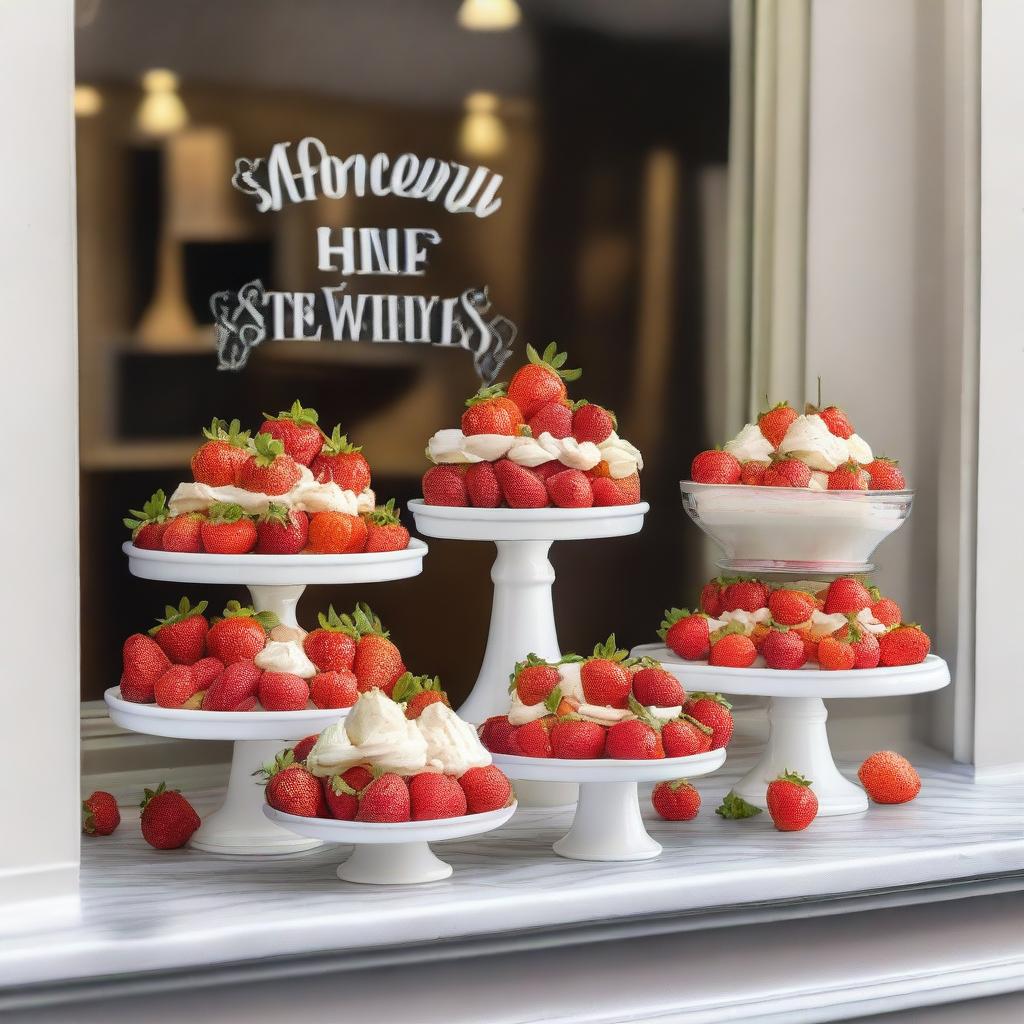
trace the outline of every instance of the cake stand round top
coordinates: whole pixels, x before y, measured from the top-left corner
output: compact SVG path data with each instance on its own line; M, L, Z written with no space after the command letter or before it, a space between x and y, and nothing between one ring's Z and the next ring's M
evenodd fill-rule
M427 536L445 539L481 541L545 541L597 539L631 535L642 530L644 517L650 506L646 501L627 505L573 509L550 507L530 509L458 507L426 504L422 499L414 499L407 504L413 515L418 532Z
M111 687L103 694L111 719L116 725L137 733L182 739L248 741L253 740L296 740L321 731L346 716L350 709L326 709L310 708L298 711L267 711L227 712L169 708L126 701L121 696L120 687Z
M352 584L390 581L420 575L427 546L422 540L412 538L404 550L371 553L272 555L254 554L234 555L172 552L137 548L131 541L124 543L122 549L129 558L129 570L134 575L144 579L190 583L239 584L257 586L290 586L308 584Z
M684 757L636 760L542 758L500 754L492 754L494 762L510 778L527 781L574 782L578 783L653 782L709 774L722 766L726 759L726 750L722 748Z
M763 663L746 668L733 668L709 665L706 661L684 661L661 643L636 646L631 653L632 657L652 657L678 677L688 690L701 690L737 695L804 698L864 698L916 694L941 689L951 681L945 660L929 654L923 662L915 665L843 671L830 671L808 666L795 670L776 670L767 668Z

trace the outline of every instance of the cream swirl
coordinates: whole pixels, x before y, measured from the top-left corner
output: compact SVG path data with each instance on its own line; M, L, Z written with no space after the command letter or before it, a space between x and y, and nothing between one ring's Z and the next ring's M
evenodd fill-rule
M607 463L610 476L614 479L623 479L641 471L644 465L641 453L634 445L613 431L606 440L598 446L602 459Z
M764 436L759 426L753 423L748 423L740 430L738 434L724 445L724 450L732 455L740 462L753 461L768 461L774 450L774 446Z
M779 453L793 455L803 461L813 470L831 472L850 459L850 451L847 441L832 434L824 420L817 414L799 415L792 423L779 446Z
M254 664L263 671L289 673L308 680L317 674L316 667L305 654L302 644L293 640L278 641L273 639L254 657Z
M415 722L426 744L426 765L428 769L448 775L460 776L470 769L476 767L484 767L492 763L492 756L482 745L474 728L455 714L449 707L439 701L427 706Z

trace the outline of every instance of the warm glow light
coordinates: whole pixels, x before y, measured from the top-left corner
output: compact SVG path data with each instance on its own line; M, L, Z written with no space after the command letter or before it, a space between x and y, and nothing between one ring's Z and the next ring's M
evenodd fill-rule
M141 82L145 94L139 108L136 118L137 127L145 134L155 136L164 136L180 130L188 123L188 114L183 102L177 92L178 78L172 71L165 69L151 69L144 73Z
M501 153L506 147L506 130L501 120L497 115L499 100L495 94L487 92L473 92L465 98L464 105L466 112L460 127L459 140L460 149L466 154L475 158L489 158Z
M87 117L94 116L101 111L103 104L102 96L98 89L93 86L81 84L75 87L74 94L74 112L76 117Z
M500 31L514 28L521 21L521 13L516 0L463 0L457 15L458 22L461 27L474 31Z

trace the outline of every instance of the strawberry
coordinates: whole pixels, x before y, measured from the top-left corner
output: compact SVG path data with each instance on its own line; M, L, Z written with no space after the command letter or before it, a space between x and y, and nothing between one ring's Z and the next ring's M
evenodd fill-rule
M383 629L381 622L367 605L360 603L356 608L351 618L346 620L359 635L353 665L360 693L374 688L379 688L390 698L396 681L407 671L399 650L389 638L389 633Z
M463 433L468 436L480 434L494 434L508 436L514 436L519 433L524 421L523 416L518 406L506 396L505 384L500 383L495 385L482 387L465 402L466 410L461 417L461 425Z
M917 624L901 624L879 637L880 655L880 664L884 666L903 666L923 662L930 649L930 640L926 633Z
M722 597L722 612L741 610L751 612L755 612L768 605L769 593L765 584L755 579L736 579L729 582L724 589Z
M672 781L664 781L657 784L652 792L651 800L653 808L663 819L673 821L689 821L697 816L701 803L700 797L695 788L684 779Z
M870 477L870 488L880 490L901 490L906 488L906 481L903 473L898 467L898 461L879 456L865 467Z
M424 708L433 703L443 703L450 707L448 698L441 685L439 677L419 676L406 672L395 683L391 696L397 703L406 703L405 716L410 720L419 718Z
M463 816L467 813L467 801L466 794L455 778L433 772L422 772L411 777L408 782L411 820L430 820Z
M120 823L120 815L116 799L109 792L101 791L95 791L82 802L82 829L85 834L106 836L112 834Z
M691 462L691 477L694 482L710 484L738 484L741 476L741 467L739 461L731 454L719 449L702 451Z
M672 651L686 660L702 660L708 657L710 648L709 639L710 635L707 615L699 612L692 613L685 609L672 608L667 610L658 633Z
M572 715L558 718L550 731L552 757L566 759L594 759L602 757L605 752L605 729L602 725Z
M642 659L632 678L632 694L640 704L650 707L670 708L682 705L686 699L685 690L677 678L652 659Z
M534 473L545 483L552 476L564 471L567 467L562 462L557 459L552 459L533 468ZM591 481L595 474L594 469L583 473Z
M264 413L265 418L260 428L260 433L270 435L281 443L284 452L297 463L308 466L321 451L325 437L318 425L318 415L315 410L303 408L300 402L296 400L289 409L274 416ZM269 494L284 492L282 491L264 491ZM250 487L251 491L263 488Z
M585 698L588 704L617 708L626 708L631 690L630 674L623 663L628 658L628 651L617 649L614 633L603 643L595 646L592 656L584 661L580 670L580 677Z
M904 803L914 799L921 789L921 778L907 759L893 751L880 751L872 754L863 762L858 771L858 777L870 797L875 803L890 804Z
M855 432L845 413L838 407L833 405L821 410L818 414L825 423L831 433L839 438L848 439Z
M201 527L205 520L205 516L198 512L187 512L173 518L166 524L161 537L163 550L185 553L197 553L202 552Z
M501 491L492 463L484 461L469 466L466 470L464 478L464 483L469 502L473 507L488 508L495 508L500 506L502 500Z
M763 641L760 652L764 658L768 668L780 670L793 670L801 668L806 662L807 654L802 637L796 632L784 626L773 626Z
M488 751L499 754L507 754L511 753L510 743L511 735L515 728L503 714L486 719L479 729L481 742Z
M358 633L353 624L344 617L338 615L331 604L326 613L321 612L318 617L319 627L308 633L303 640L303 647L307 656L321 672L347 671L352 669L355 656Z
M637 718L624 720L616 723L608 729L605 745L605 754L611 759L635 760L661 759L665 757L659 722L658 727L650 723L655 719L644 710L647 720Z
M741 464L741 470L740 483L744 485L753 486L762 486L764 483L764 477L766 470L770 467L770 462L757 460L750 460Z
M523 704L532 705L544 702L560 682L560 675L557 668L531 653L522 661L516 664L512 673L510 690L514 689Z
M855 462L850 460L828 474L828 490L868 490L869 475Z
M123 644L123 672L121 680L121 694L124 700L139 703L153 702L155 682L170 668L170 661L157 642L147 635L136 633L128 637Z
M808 621L817 607L815 598L807 592L783 588L779 588L769 594L767 604L774 622L789 626L803 623Z
M749 637L753 643L758 654L761 654L764 642L770 631L770 627L763 623L756 623L753 627Z
M862 581L854 577L839 577L831 583L827 591L823 610L825 614L833 614L839 612L846 614L855 614L872 604L872 597L869 591Z
M854 669L869 669L877 667L880 659L880 643L874 634L860 626L855 616L849 615L848 624L834 632L833 636L838 640L850 644L854 652Z
M144 505L142 510L129 510L129 517L123 519L123 524L132 531L132 541L137 548L151 550L160 550L162 546L162 537L167 525L169 513L166 502L166 496L163 490L157 490Z
M728 820L740 820L752 817L762 813L762 808L756 806L749 803L733 791L729 791L723 799L722 803L715 811L716 815Z
M746 668L752 665L757 656L757 650L752 640L741 632L730 631L729 626L712 634L708 664L723 667Z
M174 664L157 680L154 689L154 697L158 706L168 708L179 708L187 702L198 690L196 679L190 666L182 664Z
M570 407L560 402L550 402L543 406L530 417L528 424L531 433L535 438L546 432L556 439L564 439L573 433L574 416Z
M361 794L356 820L366 822L388 822L409 821L411 816L410 793L404 779L393 773L384 773L372 781Z
M287 750L276 756L274 761L266 763L254 774L265 776L265 799L270 806L282 812L307 817L328 817L328 809L324 791L319 779L295 761L293 750Z
M544 406L552 402L562 402L567 395L565 383L577 380L583 372L578 369L563 370L567 355L558 351L556 343L551 342L540 355L530 344L526 346L528 363L515 372L507 389L508 396L518 407L527 421Z
M371 482L371 473L368 461L362 454L361 446L352 445L341 431L340 425L336 425L330 437L324 443L310 464L310 469L314 477L321 482L334 482L341 488L352 492L358 495L368 488Z
M786 771L768 784L766 795L766 803L776 829L780 831L799 831L804 829L817 817L818 801L810 786L811 782L797 773Z
M399 513L395 511L395 500L390 498L386 505L377 507L365 517L367 532L366 542L363 550L370 552L380 552L404 550L409 546L409 530L400 523Z
M697 722L712 730L711 737L711 749L720 749L728 745L732 735L734 723L731 713L731 705L720 693L694 692L689 697L684 706L685 713Z
M142 835L147 843L157 849L175 849L184 846L201 824L199 816L179 791L167 789L162 781L155 790L145 789L143 798L140 804L141 809L140 824Z
M634 504L640 501L640 489L639 474L635 472L626 477L618 478L611 478L612 483L621 494L623 498L623 504Z
M273 496L284 494L289 491L299 482L301 475L299 464L290 455L286 454L284 444L268 433L262 432L256 436L254 443L254 452L242 467L239 476L239 486L248 491L262 493Z
M594 505L594 494L590 480L581 470L567 469L547 477L546 483L547 491L553 505L562 508L586 508Z
M856 654L851 644L838 639L834 636L830 635L821 638L817 645L817 655L818 663L821 669L842 671L854 669L856 660Z
M225 420L214 418L209 428L203 428L203 434L207 439L194 454L191 460L191 471L195 481L213 487L237 486L242 466L248 461L250 431L241 431L239 419L234 419L229 423Z
M589 441L599 445L608 439L617 426L614 414L598 405L591 404L584 400L574 403L572 418L572 435L580 442Z
M627 497L611 478L605 477L592 477L590 481L592 490L594 507L610 507L628 504Z
M807 662L812 663L817 663L818 659L818 643L817 639L809 629L793 629L800 636L803 643Z
M339 554L350 553L356 521L360 517L337 511L330 510L314 513L309 521L308 544L311 551L322 554Z
M509 806L514 796L511 784L506 776L494 765L470 768L459 777L458 781L466 795L468 813L472 814L488 812Z
M797 412L786 401L782 401L758 416L758 425L763 436L776 448L781 444L789 428L797 417Z
M300 553L306 546L308 535L309 517L305 511L290 509L282 504L271 502L256 523L257 540L254 551L259 554L270 554L287 555Z
M228 665L208 687L201 704L202 710L213 711L252 711L255 707L257 692L262 675L262 671L250 661L238 661Z
M305 737L296 743L292 749L293 757L294 761L298 763L304 763L308 754L319 738L319 734L312 734Z
M664 723L661 730L661 738L666 757L673 758L690 756L709 751L711 747L713 730L688 715L684 714Z
M878 588L873 586L868 588L872 603L870 607L871 613L877 621L889 626L898 625L902 620L902 611L900 607L894 600L882 596Z
M196 693L207 688L223 670L225 666L217 657L203 657L190 666Z
M309 681L309 690L313 705L320 709L345 708L353 706L358 698L358 687L354 673L348 670L320 672Z
M765 486L780 487L807 487L811 479L811 470L805 463L794 457L787 456L779 459L774 459L764 472L761 483Z
M532 470L524 466L520 466L505 457L493 463L496 477L505 503L511 508L539 508L548 506L548 494L543 480Z
M203 548L207 553L218 554L245 554L252 550L257 541L257 529L252 519L246 516L241 506L235 503L215 502L208 510L208 519L202 523L200 529Z
M718 577L706 583L701 592L700 599L701 610L707 615L713 618L717 618L723 610L722 601L725 589L731 579L724 577Z
M210 655L218 658L227 666L239 661L251 660L266 646L268 633L279 623L274 613L265 611L257 613L251 606L241 606L239 601L228 601L223 613L223 618L215 622L207 635L207 649Z
M422 479L423 500L426 504L453 507L463 507L469 504L465 478L465 469L454 465L442 464L434 466L427 470Z
M304 710L309 702L310 692L308 683L298 675L285 672L270 672L264 671L258 685L258 700L266 711L295 711Z
M544 718L532 721L515 728L511 734L509 741L510 753L518 756L541 757L552 757L552 748L550 740L550 732L555 720L552 715Z
M364 766L359 765L351 768L345 772L323 780L324 794L328 810L333 818L340 820L354 820L358 811L360 794L373 780L372 772Z

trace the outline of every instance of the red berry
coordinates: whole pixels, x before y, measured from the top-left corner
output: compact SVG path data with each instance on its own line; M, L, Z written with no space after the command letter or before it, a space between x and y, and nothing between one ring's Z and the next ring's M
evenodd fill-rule
M685 780L659 782L653 790L651 799L654 810L665 820L678 821L689 821L697 816L701 802L699 793Z
M615 420L612 414L600 406L583 401L576 409L572 416L572 435L581 443L587 441L600 445L608 438L615 428Z
M408 781L411 820L430 820L462 816L467 813L467 801L466 794L456 779L442 774L427 772L422 772L411 777Z
M561 508L582 508L591 507L594 503L594 494L591 482L581 470L568 469L548 477L546 481L547 492L553 504Z
M685 757L709 751L712 743L712 729L684 716L667 722L662 726L661 735L665 756L671 758Z
M594 759L602 757L605 752L605 729L602 725L581 719L568 717L557 720L551 729L550 737L552 756L556 758L573 759Z
M893 751L881 751L871 755L863 762L858 771L858 777L871 799L876 803L895 804L908 802L917 796L921 787L921 780L917 772L906 758Z
M768 633L761 646L761 651L768 668L780 670L797 670L806 663L807 655L802 637L794 631L773 628Z
M659 665L641 666L632 677L632 694L639 703L649 707L669 708L681 706L686 699L685 690L677 678Z
M464 482L469 502L473 507L488 508L495 508L500 506L502 500L501 491L492 463L484 461L470 465L465 472Z
M310 692L308 683L299 676L284 672L264 672L258 684L258 700L266 711L296 711L305 709L309 701Z
M658 632L672 651L686 660L703 660L708 657L710 646L710 635L707 615L700 613L692 613L684 609L670 609L665 612L665 617Z
M458 781L466 795L468 813L484 813L508 806L513 798L512 787L507 777L494 764L483 767L472 768L459 777Z
M494 462L494 469L505 503L511 508L539 508L548 506L548 496L544 481L528 467L520 466L506 458Z
M161 783L156 790L145 789L141 806L140 827L144 840L156 849L175 849L184 846L201 824L199 816L180 792L166 789L165 783Z
M766 795L767 808L778 831L799 831L804 829L817 817L818 801L810 786L811 782L794 772L786 772L768 784Z
M508 720L506 716L500 715L487 718L480 728L480 736L481 742L486 749L493 753L502 754L511 754L511 735L515 728Z
M533 437L539 437L541 433L547 432L555 438L563 439L569 436L573 431L574 421L572 411L565 405L560 402L550 402L539 409L529 420L528 426Z
M719 694L698 692L691 694L684 707L685 712L700 724L711 729L711 749L720 749L728 745L732 735L734 725L730 704Z
M443 464L434 466L427 470L422 479L423 500L426 504L455 507L463 507L469 504L463 469L452 465Z
M350 670L320 672L312 678L309 686L312 702L317 708L326 709L352 707L357 701L359 694L356 677Z
M911 624L898 626L879 637L880 655L880 664L884 666L903 666L923 662L930 649L930 639L919 626Z
M86 834L106 836L112 834L120 823L120 815L118 805L114 796L108 792L102 791L95 791L82 802L82 829Z
M367 822L387 822L408 821L411 817L411 805L408 787L404 779L393 773L385 773L372 781L362 793L356 820Z
M737 459L730 453L720 450L708 450L698 454L693 460L691 466L691 477L694 482L710 484L738 484L741 476L741 466Z
M811 470L805 463L794 457L785 457L773 461L765 471L762 480L763 486L784 487L807 487L811 479Z

